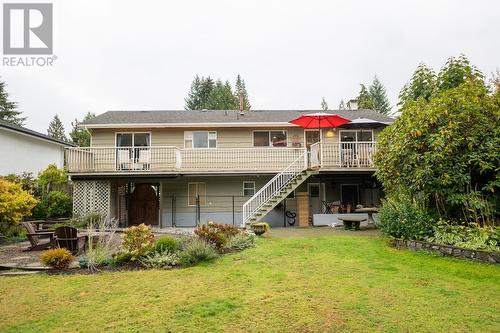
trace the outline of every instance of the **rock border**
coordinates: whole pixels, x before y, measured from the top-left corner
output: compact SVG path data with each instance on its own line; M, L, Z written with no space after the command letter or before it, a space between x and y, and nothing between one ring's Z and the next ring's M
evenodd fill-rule
M500 264L500 252L490 252L486 251L465 249L449 245L445 245L427 242L426 241L408 240L395 239L390 242L392 246L398 249L408 249L414 251L419 251L423 250L440 253L440 254L457 258L471 260L488 263L496 264Z

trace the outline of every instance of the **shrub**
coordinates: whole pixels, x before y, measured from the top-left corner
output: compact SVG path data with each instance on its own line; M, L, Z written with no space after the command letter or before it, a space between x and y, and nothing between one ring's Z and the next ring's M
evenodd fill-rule
M174 253L167 251L162 252L155 252L140 259L140 261L145 267L152 268L170 268L179 264L179 253Z
M88 247L86 255L88 264L87 266L90 271L96 271L98 267L111 264L113 256L118 250L119 245L115 236L115 232L119 221L115 219L104 218L96 221L92 220L90 222L87 229L88 239Z
M14 183L8 181L0 178L0 233L10 228L18 222L22 220L22 218L31 214L31 211L38 201L29 193L21 188L21 185Z
M241 251L255 246L256 236L253 232L249 232L247 233L241 233L234 236L230 238L226 245L226 249L237 251Z
M71 216L72 210L72 200L70 196L66 193L61 191L50 191L44 198L47 203L47 217L67 217Z
M179 245L177 239L173 237L169 236L164 236L156 240L154 248L155 252L163 253L168 251L168 252L172 253L176 252L179 248Z
M221 249L227 241L227 236L217 228L213 225L205 224L198 227L193 232L199 237L205 241L213 245L218 249Z
M58 249L53 249L43 252L40 258L42 263L50 267L57 269L63 269L68 268L70 264L74 258L70 251L64 248L56 248Z
M188 239L183 239L183 246L181 251L179 254L179 261L180 265L185 266L190 266L194 265L199 262L208 261L218 257L218 253L214 246L201 239L193 238Z
M66 171L64 169L60 169L54 164L50 164L45 170L41 171L38 175L38 185L45 190L48 191L50 187L50 185L55 184L67 184L68 178Z
M270 229L270 227L268 223L264 222L259 222L257 223L253 223L251 224L251 228L254 233L259 236L269 231Z
M428 236L432 235L433 226L435 222L434 218L428 213L425 205L422 201L415 198L407 191L398 190L395 196L389 196L384 200L378 216L380 221L378 225L381 230L386 234L395 238L410 239L421 240Z
M117 266L123 265L130 262L132 259L132 255L129 253L124 252L120 252L116 254L115 254L112 259L111 264Z
M428 238L429 241L435 243L455 246L472 250L483 250L500 252L500 227L482 227L477 224L470 224L469 226L452 224L441 219L434 228L434 235Z
M153 250L154 242L154 236L152 232L150 227L143 224L138 225L140 226L133 226L126 229L123 235L123 239L122 246L124 251L130 253L132 256L132 260L136 260Z

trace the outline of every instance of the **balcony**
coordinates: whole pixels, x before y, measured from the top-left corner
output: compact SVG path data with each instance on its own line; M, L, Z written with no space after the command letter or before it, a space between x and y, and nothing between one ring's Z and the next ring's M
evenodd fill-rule
M109 173L128 174L155 173L214 173L227 172L240 173L247 172L276 173L282 171L305 152L305 148L225 148L203 149L182 149L170 146L151 146L149 147L70 147L66 149L66 161L69 173L111 174ZM340 143L316 143L311 146L310 154L305 154L303 165L324 170L333 170L350 168L355 169L373 169L373 157L376 147L374 142L344 142Z
M374 170L373 158L377 147L375 142L347 142L325 143L318 143L311 145L310 151L310 167L320 168L322 170L351 169L365 169Z
M274 173L282 170L304 153L305 149L301 148L226 148L204 149L182 149L174 147L149 146L151 147L71 147L66 149L66 160L69 173L177 173L181 172L190 173L241 172L262 172Z

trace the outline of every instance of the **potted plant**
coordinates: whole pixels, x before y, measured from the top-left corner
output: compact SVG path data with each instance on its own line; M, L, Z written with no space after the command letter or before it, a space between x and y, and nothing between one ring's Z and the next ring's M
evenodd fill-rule
M251 228L254 233L258 236L260 236L262 235L270 230L269 224L265 222L257 222L259 223L255 223L251 224Z

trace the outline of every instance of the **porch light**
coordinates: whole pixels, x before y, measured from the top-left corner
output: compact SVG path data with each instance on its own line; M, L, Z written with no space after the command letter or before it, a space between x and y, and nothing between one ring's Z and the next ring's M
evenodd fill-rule
M334 136L334 131L335 129L330 128L326 133L326 138L333 138Z

